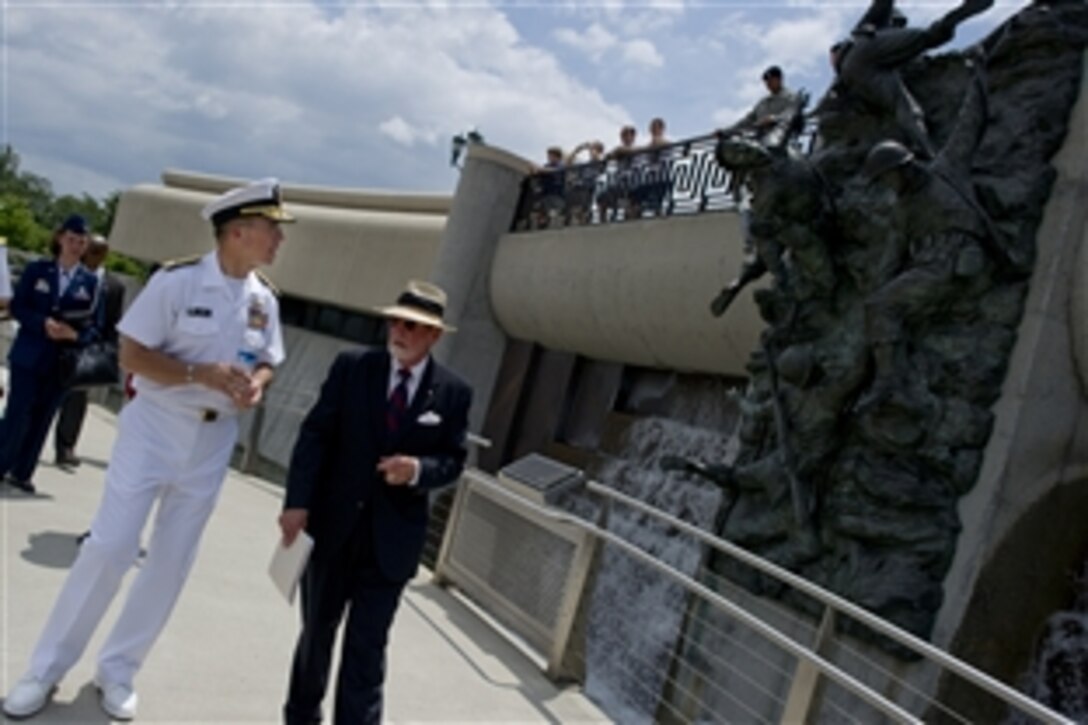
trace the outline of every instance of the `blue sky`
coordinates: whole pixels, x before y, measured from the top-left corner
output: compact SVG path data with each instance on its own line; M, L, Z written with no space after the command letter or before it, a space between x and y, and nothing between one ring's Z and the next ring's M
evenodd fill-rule
M788 87L805 87L817 98L830 82L826 48L843 35L868 4L861 2L686 0L527 2L269 0L265 2L219 0L0 0L3 41L0 141L12 144L23 158L23 168L49 177L58 192L104 194L158 178L163 169L173 168L244 177L279 176L284 182L360 188L450 192L457 175L448 165L450 136L476 126L491 144L540 162L548 145L570 146L597 137L613 147L621 124L634 123L642 136L651 117L664 116L671 139L701 135L738 117L763 93L759 71L773 62L784 67ZM975 41L1024 5L998 1L990 11L962 26L953 47ZM921 23L953 7L951 2L903 3L911 22Z

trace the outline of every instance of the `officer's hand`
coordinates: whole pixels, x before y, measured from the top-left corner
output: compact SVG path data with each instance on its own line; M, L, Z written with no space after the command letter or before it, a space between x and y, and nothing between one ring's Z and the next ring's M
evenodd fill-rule
M200 367L197 381L208 387L220 391L235 401L247 392L252 382L250 374L242 367L226 363L211 363Z
M299 508L290 508L284 510L281 514L278 521L282 535L282 542L284 546L290 546L297 536L299 532L305 529L308 521L308 510Z
M263 395L263 385L255 379L251 379L247 388L239 390L234 394L233 400L236 406L241 409L248 409L254 407L260 403Z
M381 458L377 466L377 470L382 473L387 484L394 485L407 485L415 476L420 464L417 458L400 455Z

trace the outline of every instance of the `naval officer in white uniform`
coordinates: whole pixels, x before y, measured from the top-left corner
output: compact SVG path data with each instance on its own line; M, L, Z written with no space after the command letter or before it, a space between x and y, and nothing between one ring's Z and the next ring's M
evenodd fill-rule
M137 395L122 411L101 505L31 657L29 670L6 697L3 710L12 717L29 717L46 705L57 683L78 660L131 565L136 561L140 534L153 504L160 503L145 560L133 583L120 616L99 653L95 679L103 709L115 719L133 719L138 703L132 681L173 609L194 560L200 536L217 499L237 436L238 411L256 406L284 355L276 297L268 282L254 270L273 261L283 237L279 224L294 220L283 208L277 181L268 179L226 192L206 206L202 215L214 225L217 248L203 257L166 266L153 276L119 324L121 365L133 374Z

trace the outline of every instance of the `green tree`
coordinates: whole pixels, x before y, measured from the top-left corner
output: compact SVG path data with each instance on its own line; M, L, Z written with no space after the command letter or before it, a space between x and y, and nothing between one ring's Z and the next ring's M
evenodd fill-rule
M21 158L9 144L0 149L0 235L7 237L12 247L49 255L53 232L70 214L78 214L84 217L92 231L108 237L112 229L121 192L114 191L101 202L88 194L55 196L51 181L34 173L21 170ZM147 265L112 251L105 262L108 269L142 278L147 275Z
M1 193L0 198L0 236L6 236L11 247L42 253L47 253L51 236L50 232L39 224L35 219L32 211L24 199L8 193Z
M100 202L84 192L83 196L64 195L55 199L51 206L50 219L47 220L47 227L56 228L70 215L77 214L84 218L92 232L106 236L110 230L108 224L112 222L108 217L107 210Z
M52 185L48 179L33 173L20 171L21 159L10 145L5 145L0 151L0 195L13 195L23 200L34 216L35 220L43 226L49 226L54 197Z

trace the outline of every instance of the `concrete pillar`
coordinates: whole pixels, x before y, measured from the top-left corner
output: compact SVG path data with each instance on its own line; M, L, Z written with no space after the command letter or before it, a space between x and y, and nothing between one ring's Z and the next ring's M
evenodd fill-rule
M523 181L531 169L529 161L491 146L471 145L467 156L449 213L432 277L450 295L446 319L459 330L442 338L435 352L436 358L466 378L476 391L470 418L470 431L480 431L488 408L497 375L506 347L507 337L498 324L492 311L489 292L492 261L498 241L511 227Z

